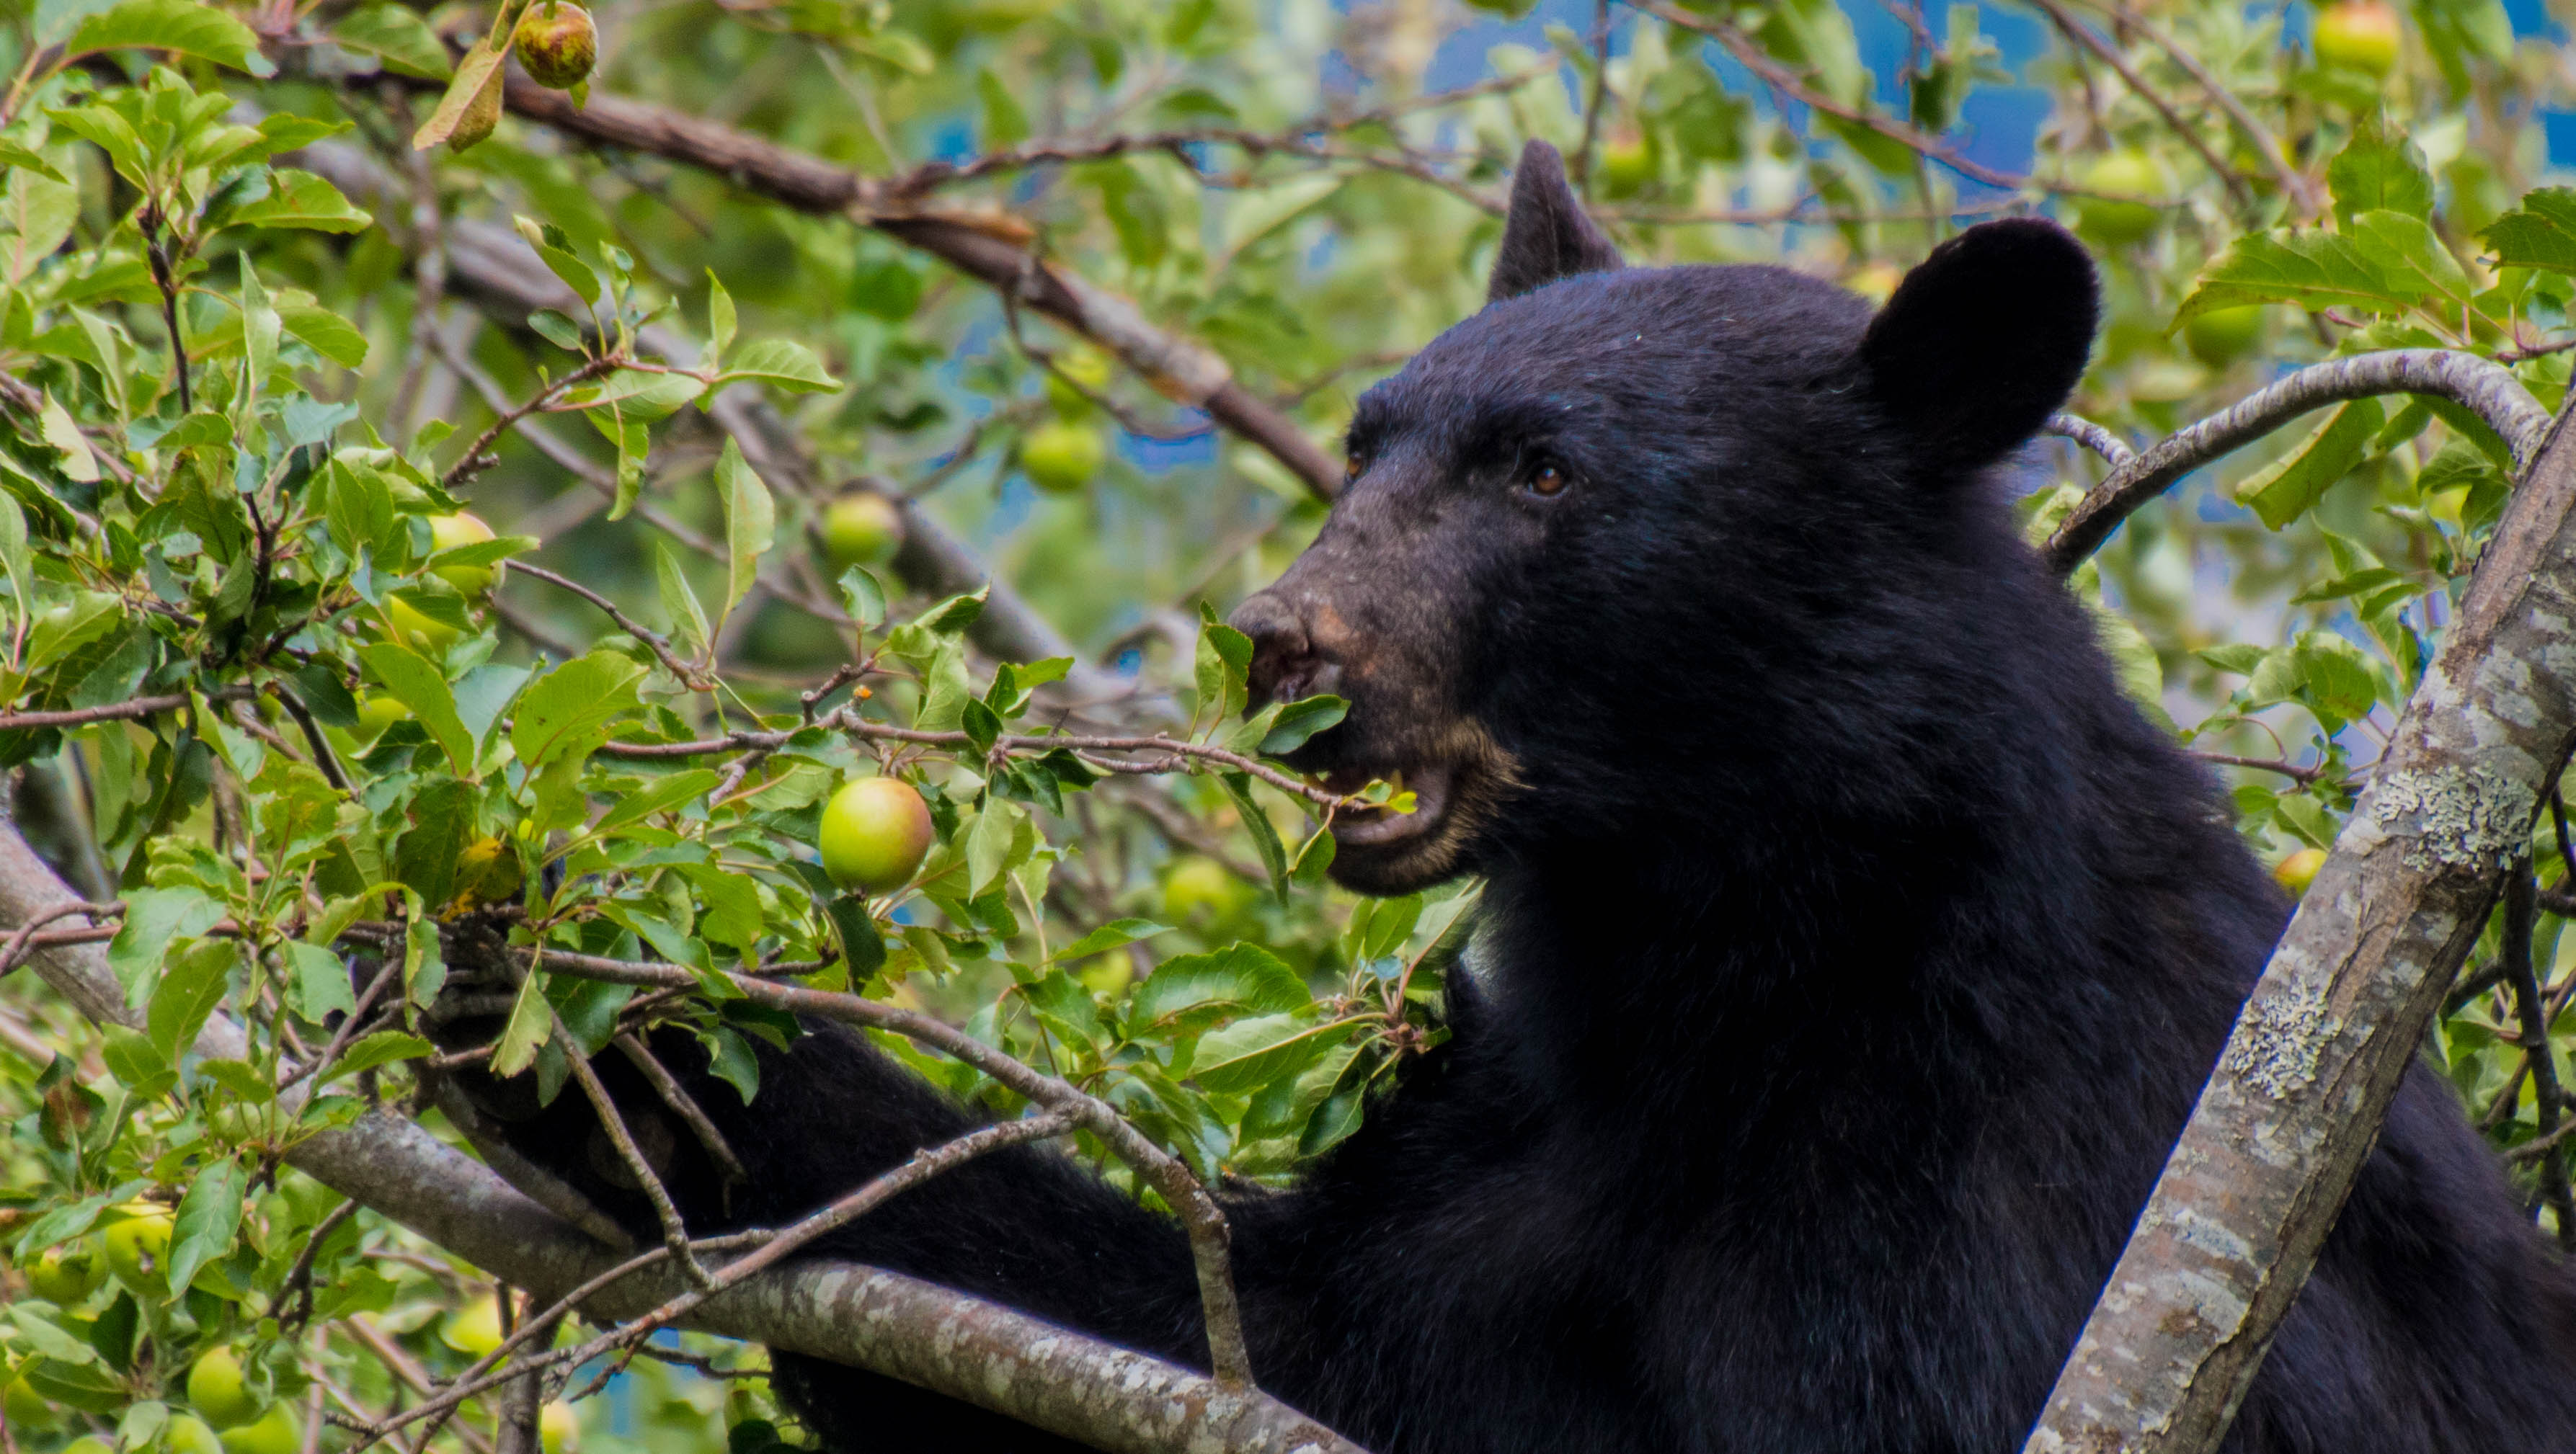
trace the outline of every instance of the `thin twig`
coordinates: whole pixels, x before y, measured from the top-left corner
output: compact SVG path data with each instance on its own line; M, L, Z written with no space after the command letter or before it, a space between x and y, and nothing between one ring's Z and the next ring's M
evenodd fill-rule
M524 403L503 412L470 443L454 465L441 477L441 486L452 491L467 482L489 465L485 458L494 444L524 418L545 408L573 388L627 366L630 360L614 352L587 361L583 365L549 384Z
M2243 177L2190 125L2188 121L2127 62L2118 49L2068 12L2055 0L2026 0L2044 13L2063 35L2096 55L2120 77L2130 90L2159 114L2171 130L2193 148L2222 180L2241 205L2252 202L2252 194Z
M619 1033L611 1042L646 1079L667 1107L682 1118L731 1182L747 1184L751 1178L735 1151L704 1110L642 1041L631 1033Z
M4 977L16 968L43 926L65 917L83 915L96 919L112 915L122 915L126 907L121 903L98 903L80 902L56 906L31 918L16 929L0 951L0 977Z
M2524 856L2508 871L2504 894L2501 956L2505 979L2513 991L2525 1060L2534 1091L2537 1130L2544 1139L2559 1129L2563 1097L2549 1036L2549 1023L2532 961L2534 886L2529 858ZM2554 1213L2561 1247L2576 1247L2576 1195L2572 1195L2562 1154L2554 1147L2544 1154L2540 1171L2541 1197Z
M604 611L622 631L646 645L669 673L684 684L694 687L702 684L701 675L673 653L665 639L628 616L610 600L589 588L543 568L517 561L512 568L513 574L524 574L571 592Z
M663 1231L664 1243L690 1283L703 1291L713 1288L710 1275L691 1250L686 1226L661 1180L633 1138L620 1111L568 1027L549 1001L547 1007L553 1035L619 1156L654 1209ZM543 966L543 946L532 951L527 973L532 979ZM541 986L531 986L523 991L543 998Z

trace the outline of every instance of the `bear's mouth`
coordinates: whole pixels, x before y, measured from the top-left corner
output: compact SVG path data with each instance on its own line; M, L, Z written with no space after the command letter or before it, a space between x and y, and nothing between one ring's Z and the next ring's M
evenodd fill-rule
M1413 798L1411 812L1399 812L1389 805L1354 804L1336 809L1331 824L1337 843L1343 847L1386 848L1436 834L1449 817L1458 775L1454 762L1432 761L1394 769L1339 769L1324 777L1326 790L1345 795L1359 792L1372 782L1383 780L1396 790L1396 799L1409 792Z

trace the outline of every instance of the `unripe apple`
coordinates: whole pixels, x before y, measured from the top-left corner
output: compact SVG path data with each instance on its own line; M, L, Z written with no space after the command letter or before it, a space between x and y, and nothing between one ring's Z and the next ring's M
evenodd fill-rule
M104 1283L108 1270L98 1239L94 1236L44 1250L26 1271L30 1289L38 1297L65 1307L80 1303Z
M927 805L914 787L894 777L868 777L845 784L826 804L819 833L822 864L837 884L871 893L886 893L907 883L927 855L935 829Z
M451 1348L472 1358L479 1359L488 1355L500 1346L503 1340L499 1308L495 1298L486 1296L452 1313L440 1331L441 1341Z
M1602 196L1613 199L1634 196L1655 181L1657 172L1653 150L1641 135L1612 140L1602 147L1593 176Z
M2395 8L2378 0L2356 0L2324 6L2315 17L2314 43L2317 58L2323 65L2363 72L2373 76L2386 76L2394 67L2401 51L2402 24Z
M1165 875L1162 886L1162 907L1165 918L1174 924L1221 923L1234 915L1242 903L1242 885L1224 866L1209 858L1193 855L1176 860Z
M516 897L524 884L524 872L517 854L502 838L486 835L459 852L453 878L455 899L469 907L505 902Z
M2115 247L2132 245L2152 235L2162 223L2162 209L2144 202L2088 197L2078 200L2078 229L2098 242ZM2130 150L2112 153L2095 161L2085 174L2083 184L2090 189L2143 197L2160 195L2169 189L2165 171L2153 158L2142 152Z
M434 657L442 656L461 634L458 628L433 619L398 597L388 597L386 601L387 617L395 636L421 653Z
M84 1435L64 1447L60 1454L117 1454L114 1446L106 1440L96 1435Z
M297 1454L300 1446L300 1430L294 1415L286 1403L280 1402L271 1405L267 1412L254 1422L225 1431L219 1436L223 1454Z
M228 1454L214 1430L200 1419L186 1414L175 1414L169 1420L164 1437L164 1448L171 1454Z
M2262 337L2266 311L2262 304L2215 309L2196 315L2183 326L2183 339L2186 347L2193 356L2213 368L2223 367L2252 350Z
M523 14L513 32L513 46L519 62L531 78L546 87L561 90L577 85L591 74L596 58L597 38L592 18L586 10L568 0L536 0Z
M129 1203L123 1209L128 1214L105 1228L102 1234L107 1264L120 1280L138 1291L159 1291L163 1285L163 1276L175 1224L168 1210L152 1203Z
M403 702L387 693L372 693L359 702L357 715L359 720L356 735L365 740L372 740L396 722L411 718L413 714Z
M1079 491L1091 481L1106 460L1106 444L1097 428L1058 420L1038 428L1027 437L1021 448L1021 466L1032 484L1047 493L1068 494Z
M879 567L891 560L902 542L904 525L901 508L885 496L867 491L854 491L840 496L826 509L822 523L822 535L828 557L836 568Z
M2277 882L2295 897L2302 896L2313 882L2327 857L2325 851L2315 848L2303 848L2284 859L2274 868L2274 876Z
M495 533L488 524L469 512L427 516L434 551L443 551L495 539ZM448 564L437 567L433 572L469 597L485 594L493 584L495 572L491 565Z
M543 1454L567 1454L579 1444L579 1421L575 1410L567 1403L557 1400L546 1404L540 1413L539 1430Z
M259 1414L259 1404L246 1386L239 1358L226 1346L218 1345L204 1352L191 1367L186 1382L187 1402L210 1424L220 1430L248 1423Z

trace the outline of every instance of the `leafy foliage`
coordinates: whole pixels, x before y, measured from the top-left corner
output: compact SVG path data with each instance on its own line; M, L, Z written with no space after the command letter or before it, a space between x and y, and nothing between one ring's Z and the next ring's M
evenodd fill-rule
M497 1340L505 1290L370 1211L347 1207L280 1157L371 1106L429 1108L442 1017L478 998L504 1029L483 1053L564 1093L622 1029L675 1024L756 1104L758 1044L798 1028L744 995L740 977L789 978L938 1016L1109 1105L1200 1178L1283 1179L1361 1125L1371 1097L1442 1036L1439 1011L1474 889L1356 901L1324 886L1336 800L1274 760L1339 720L1333 699L1272 705L1245 718L1250 643L1215 618L1316 528L1323 508L1290 461L1211 435L1187 371L1098 320L1196 342L1244 394L1314 439L1330 437L1369 378L1473 308L1496 236L1503 169L1530 136L1555 140L1639 261L1788 260L1879 293L1955 225L2009 201L2065 210L2098 234L2112 297L2103 350L2077 407L2140 444L2249 390L2280 368L2394 346L2463 348L2505 362L2545 405L2564 395L2576 193L2528 187L2553 75L2499 6L2422 0L2392 76L2317 63L2274 10L2179 2L2114 38L2137 90L2062 32L2043 48L1998 16L1805 1L1624 11L1596 50L1587 22L1453 31L1441 56L1485 49L1473 83L1424 94L1441 22L1421 8L998 1L601 9L601 95L641 96L789 148L725 175L491 114L516 5L302 11L159 0L21 5L0 106L0 760L17 772L20 824L83 895L114 910L47 926L30 943L102 942L134 1025L90 1027L24 972L0 981L0 1381L27 1454L97 1435L125 1454L193 1453L189 1370L211 1348L238 1353L251 1406L347 1448L422 1380L459 1374ZM2242 828L2268 859L2329 845L2511 488L2502 442L2456 405L2365 399L2326 413L2138 516L2078 574L2124 682L2230 772ZM655 1346L584 1410L582 1436L606 1448L704 1448L723 1424L739 1454L803 1436L780 1424L754 1351L691 1335ZM842 893L816 861L824 805L839 785L890 775L917 786L934 845L907 884L878 896ZM2462 994L2441 1051L2508 1146L2541 1133L2506 990ZM916 245L926 217L1112 299L1089 333ZM838 556L824 528L843 489L906 498L911 541ZM2011 95L2047 97L2024 177L1972 140ZM925 1076L1000 1113L1022 1099L983 1070L881 1035ZM2100 469L2069 446L2024 503L2043 537ZM665 995L579 972L582 960L651 962L691 973L696 992ZM818 210L758 168L893 189ZM2154 196L2090 181L2102 159L2142 152ZM2560 1012L2572 981L2545 917L2536 960ZM1045 465L1047 431L1090 438L1086 470ZM490 1427L495 1398L430 1438L453 1449ZM239 1056L198 1053L220 1015L246 1032ZM1134 1172L1088 1130L1075 1151L1133 1185ZM2543 881L2562 881L2563 847L2534 844Z

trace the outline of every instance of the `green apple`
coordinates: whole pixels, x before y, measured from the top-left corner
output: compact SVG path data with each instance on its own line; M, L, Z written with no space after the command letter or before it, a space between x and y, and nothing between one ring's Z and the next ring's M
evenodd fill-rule
M58 1454L116 1454L115 1448L109 1441L96 1435L84 1435L64 1447Z
M359 721L356 733L362 740L372 740L396 722L409 719L413 714L406 704L387 693L372 693L359 702L357 714Z
M881 566L893 558L903 538L904 524L900 507L882 494L855 490L834 500L824 513L821 533L828 557L837 569Z
M186 1414L176 1414L170 1418L164 1436L164 1446L169 1454L227 1454L225 1447L213 1429L200 1419Z
M106 1263L120 1280L138 1291L162 1291L163 1277L175 1223L167 1209L152 1203L127 1203L122 1210L127 1214L104 1229L103 1236Z
M300 1447L300 1430L293 1414L285 1402L271 1404L267 1412L255 1421L220 1434L220 1443L223 1454L297 1454Z
M189 1404L213 1426L221 1430L248 1423L259 1415L259 1403L246 1385L238 1357L227 1347L219 1344L203 1353L191 1367L185 1384Z
M2223 367L2251 351L2260 341L2263 334L2266 310L2262 304L2215 309L2194 316L2183 326L2183 340L2188 351L2203 363L2213 368Z
M2394 7L2376 0L2350 0L2325 6L2316 16L2313 42L2318 60L2326 66L2363 72L2373 76L2385 76L2395 67L2400 51L2403 26Z
M540 1413L539 1430L543 1454L565 1454L579 1445L579 1419L574 1409L567 1403L557 1400L546 1404Z
M469 512L427 516L434 551L444 551L495 539L495 533L488 524ZM492 566L452 564L437 567L433 572L470 597L482 595L491 588L496 574ZM583 13L566 1L563 7L577 14Z
M907 883L925 858L934 835L934 825L926 804L914 787L894 777L867 777L846 784L826 803L819 834L822 864L837 884L871 893L886 893Z
M1106 460L1107 449L1099 430L1087 425L1056 420L1028 434L1021 448L1021 466L1032 484L1047 493L1068 494L1079 491L1091 481Z
M1653 150L1641 136L1613 140L1602 147L1592 175L1603 197L1618 199L1634 196L1656 180L1657 170Z
M486 1296L452 1313L441 1329L440 1338L448 1347L475 1359L487 1356L501 1345L503 1338L499 1308L496 1299Z
M457 628L436 620L417 610L399 597L387 597L386 602L387 617L394 635L405 644L426 655L439 658L461 635Z
M1165 918L1174 924L1219 923L1231 918L1242 905L1242 883L1222 865L1207 857L1192 855L1177 859L1166 873L1162 886L1162 907Z
M2163 210L2146 202L2089 197L2078 200L2078 230L2103 245L2120 247L2142 242L2161 226ZM2139 197L2161 196L2170 188L2166 172L2153 158L2141 151L2127 150L2109 154L2095 161L2084 175L2083 185L2090 189Z
M2302 896L2314 880L2327 857L2326 852L2313 848L2304 848L2283 859L2273 870L2275 879L2294 897Z
M108 1271L98 1239L92 1236L45 1250L26 1271L30 1289L40 1298L64 1306L80 1303L103 1284Z

